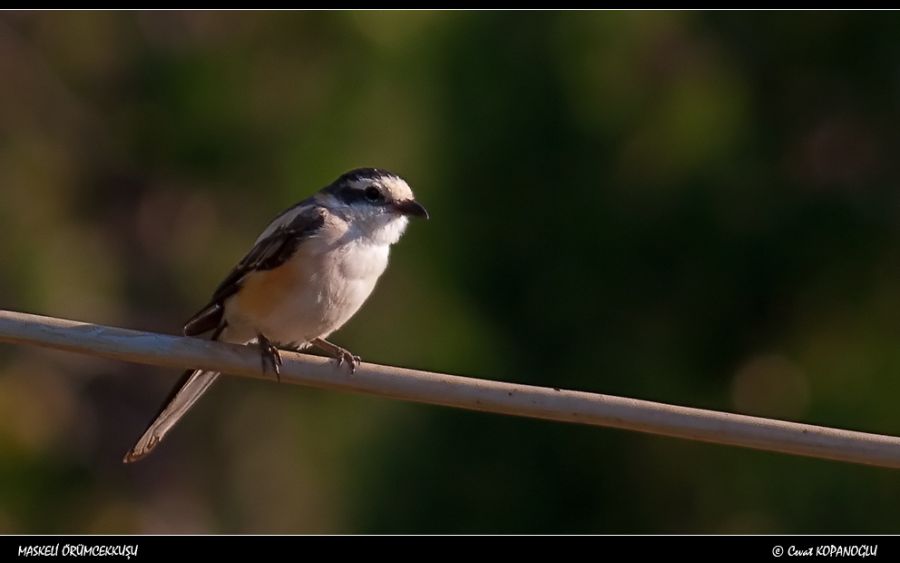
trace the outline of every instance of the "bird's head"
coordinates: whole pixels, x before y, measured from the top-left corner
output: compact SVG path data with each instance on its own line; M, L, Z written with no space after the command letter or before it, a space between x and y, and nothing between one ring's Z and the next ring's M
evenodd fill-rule
M329 208L357 228L393 239L388 242L395 242L403 232L410 217L429 218L428 211L415 200L413 193L406 181L398 175L382 169L370 168L359 168L346 173L321 191Z

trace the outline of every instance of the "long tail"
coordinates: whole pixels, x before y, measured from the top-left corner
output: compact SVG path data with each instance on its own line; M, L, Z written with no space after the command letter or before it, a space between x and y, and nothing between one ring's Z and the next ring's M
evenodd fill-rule
M140 460L149 455L175 425L210 387L221 373L217 372L200 370L188 370L182 376L162 405L159 412L152 420L143 434L123 459L123 463L132 463ZM221 332L221 327L212 335L213 341L217 339Z

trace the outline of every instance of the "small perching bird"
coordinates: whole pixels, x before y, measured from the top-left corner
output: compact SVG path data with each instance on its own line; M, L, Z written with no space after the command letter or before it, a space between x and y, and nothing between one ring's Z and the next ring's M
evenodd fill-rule
M390 246L398 241L406 229L409 217L428 218L428 212L415 199L406 181L396 174L381 169L361 168L346 173L314 195L281 213L261 234L253 247L217 288L210 302L184 325L184 335L193 336L211 332L211 339L235 343L258 342L264 371L268 365L278 376L281 360L276 344L294 349L315 347L336 359L338 366L345 364L353 372L361 358L325 339L354 315L371 293L387 265ZM126 464L146 457L214 382L220 373L203 370L188 370L183 375L141 437L123 459Z

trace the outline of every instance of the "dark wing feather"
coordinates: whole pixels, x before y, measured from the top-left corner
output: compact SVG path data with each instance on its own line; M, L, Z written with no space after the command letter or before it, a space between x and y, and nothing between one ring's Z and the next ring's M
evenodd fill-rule
M224 301L240 289L241 283L247 274L254 271L274 269L291 257L303 240L312 236L324 225L325 213L323 207L311 206L296 215L292 220L278 227L266 237L258 241L248 253L220 284L215 291L210 302L187 321L184 327L184 335L193 336L215 329L221 325L224 312Z

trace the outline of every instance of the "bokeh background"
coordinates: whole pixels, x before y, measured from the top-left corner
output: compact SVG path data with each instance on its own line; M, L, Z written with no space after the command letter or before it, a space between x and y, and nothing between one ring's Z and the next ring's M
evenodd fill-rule
M275 214L356 166L380 166L406 175L434 219L411 225L371 301L334 339L370 361L548 386L578 389L900 435L900 137L900 15L893 13L511 12L5 13L0 24L0 307L175 334ZM177 377L176 372L23 347L0 346L0 532L896 532L900 527L900 476L891 471L623 432L475 413L233 378L222 379L152 457L131 467L119 463Z

